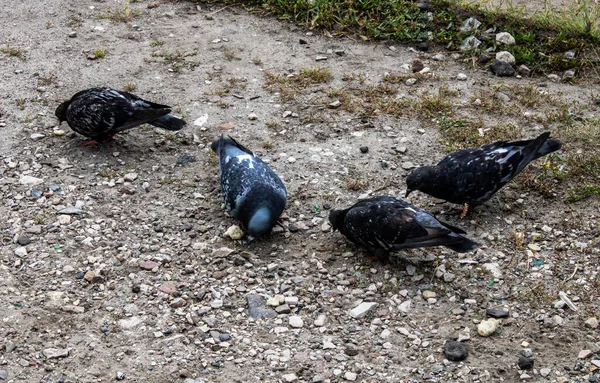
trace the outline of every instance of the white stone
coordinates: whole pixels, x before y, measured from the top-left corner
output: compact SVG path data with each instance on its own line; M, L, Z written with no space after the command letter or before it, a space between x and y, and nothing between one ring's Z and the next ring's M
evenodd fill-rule
M21 246L22 247L18 247L14 250L14 254L19 257L25 257L27 254L27 250L26 248Z
M242 229L237 225L231 225L223 235L230 238L234 240L239 240L243 238L244 237L244 233Z
M138 178L138 174L134 172L130 173L128 173L124 175L124 180L129 182L134 181Z
M496 41L508 45L513 45L516 43L515 39L510 33L506 32L501 32L496 34Z
M467 79L467 75L463 73L459 73L457 76L457 80L462 81L466 81Z
M597 328L599 323L597 318L593 317L589 317L585 322L585 325L590 328L593 329Z
M297 316L290 316L289 319L289 324L291 327L298 328L302 328L304 325L304 323L301 317Z
M543 368L541 369L540 370L540 374L542 377L546 377L550 375L551 371L551 369L547 368Z
M344 374L344 379L348 381L356 381L357 377L357 374L352 372L349 372L349 371Z
M316 327L320 327L324 326L326 318L327 317L323 314L321 314L315 319L314 324Z
M510 52L506 51L496 52L496 58L497 60L506 62L512 65L514 65L516 63L516 59L515 58Z
M282 376L282 380L285 382L293 382L297 380L297 376L293 373L289 373L291 374L286 374Z
M22 175L19 180L19 183L23 185L33 186L36 185L43 183L45 181L41 178L37 178L32 176L26 175Z
M490 318L479 323L477 327L477 332L478 330L479 335L484 336L484 337L489 336L495 333L500 323L499 321L493 318Z
M592 351L588 349L589 350L583 350L579 352L578 357L580 359L586 359L593 355L593 353Z
M383 340L384 339L388 338L391 334L391 333L388 329L384 329L381 333L380 336Z
M256 114L255 113L251 113L248 115L248 119L252 121L255 120L259 119L258 118Z
M378 303L374 302L363 302L349 312L349 315L354 318L357 319L365 317L369 312L378 306Z
M412 300L409 300L402 302L398 307L398 309L403 313L409 313L411 309Z

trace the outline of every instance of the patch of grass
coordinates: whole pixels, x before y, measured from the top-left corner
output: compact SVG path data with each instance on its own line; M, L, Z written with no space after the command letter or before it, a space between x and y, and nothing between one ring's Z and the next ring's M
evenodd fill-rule
M149 43L150 48L151 47L159 47L164 45L164 41L156 40L154 40Z
M264 88L272 92L280 92L280 97L284 102L293 100L298 92L311 86L320 84L329 83L333 78L330 68L323 68L313 67L311 68L301 68L296 75L287 75L277 74L270 71L265 71L265 83Z
M38 76L38 85L41 86L47 86L56 83L57 77L55 73L52 73L48 75L42 75Z
M235 50L227 48L224 48L224 52L225 58L229 61L237 60L241 60L241 58L235 55Z
M183 67L187 67L188 69L192 69L199 65L199 63L188 59L190 57L197 56L197 51L195 50L189 52L181 51L178 48L175 52L161 51L152 53L152 57L162 57L164 63L168 65L173 72L179 72Z
M422 114L425 117L430 117L442 115L443 116L451 115L453 110L453 103L451 98L458 95L457 91L450 90L446 84L444 84L438 88L437 92L423 94L418 99L418 101L415 107L418 113Z
M482 121L475 121L465 117L449 118L451 117L441 117L437 122L443 137L442 142L447 152L450 152L467 148L475 147L499 140L510 140L520 138L521 134L521 128L512 124L498 126L486 127Z
M348 171L348 176L344 180L344 186L347 190L354 191L358 191L366 189L370 184L369 180L364 179L364 178L354 167L350 167Z
M129 22L141 14L141 10L132 10L129 6L129 2L125 2L121 8L107 8L106 12L99 15L100 18L107 19L115 23L124 23Z
M280 123L275 121L267 121L266 123L265 121L265 126L270 129L274 130L278 130L282 127Z
M107 53L107 49L105 48L97 48L92 51L91 54L97 58L103 58L105 57Z
M318 0L252 0L246 1L232 0L226 2L241 4L251 11L271 14L283 19L293 21L306 28L323 29L333 35L352 35L364 40L396 40L404 42L420 42L429 40L455 51L470 33L461 31L462 23L470 16L476 17L482 24L479 31L490 29L509 32L515 37L516 45L499 48L494 39L484 40L474 55L489 48L493 50L506 49L514 55L518 65L525 64L535 72L595 66L594 60L586 58L584 51L592 52L600 42L599 9L593 0L573 1L564 11L549 10L526 17L516 6L502 7L482 6L480 2L440 0L432 0L428 12L420 11L416 2L409 0L378 0L356 1ZM563 53L570 50L576 52L578 58L570 59L564 57ZM512 4L511 0L504 0L501 4Z
M137 87L136 84L130 83L128 83L124 85L123 90L127 92L133 92L135 91Z
M568 192L567 202L575 202L595 196L600 196L600 187L596 185L581 185L570 188Z
M27 60L26 59L25 55L27 51L25 49L18 47L10 46L8 45L5 47L0 48L0 53L7 55L11 57L15 57L20 59L23 61Z
M65 26L72 28L78 27L82 25L83 25L84 19L79 15L69 15L65 24Z
M20 110L24 110L25 109L26 99L22 98L20 98L16 100L16 105Z
M105 178L114 178L118 176L119 176L119 172L107 167L103 167L98 169L98 174L101 176Z

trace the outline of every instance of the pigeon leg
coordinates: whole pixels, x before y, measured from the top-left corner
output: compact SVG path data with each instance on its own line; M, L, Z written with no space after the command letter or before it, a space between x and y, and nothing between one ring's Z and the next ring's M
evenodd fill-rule
M113 135L109 135L108 137L101 141L101 143L116 142L120 141Z
M465 218L468 213L474 210L466 203L461 207L454 207L452 212L448 212L448 215L459 215L460 220L461 219Z
M460 216L460 219L464 219L467 214L468 214L469 210L469 206L466 202L463 207L463 210Z
M85 147L96 146L98 143L98 141L91 139L90 140L86 140L81 143L81 146Z

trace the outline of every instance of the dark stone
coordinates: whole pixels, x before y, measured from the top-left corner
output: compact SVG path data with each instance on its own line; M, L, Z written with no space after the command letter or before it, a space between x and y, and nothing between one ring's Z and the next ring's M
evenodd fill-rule
M534 362L533 358L526 357L524 356L520 356L518 360L518 365L519 369L524 370L529 370L533 369L534 363Z
M593 101L595 105L600 106L600 99L596 99Z
M414 73L419 72L424 69L424 65L422 61L419 59L417 58L413 60L412 65L412 72Z
M492 73L499 77L509 77L514 76L515 72L515 70L512 65L506 62L498 60L494 60L494 62L490 65L490 69Z
M368 146L363 146L359 148L362 154L363 153L368 153L369 149Z
M138 293L142 290L141 289L139 285L133 285L131 291L132 289L132 292L137 294Z
M322 205L323 209L327 210L331 209L331 205L329 203L325 203Z
M219 340L223 342L228 341L232 338L231 337L230 334L224 333L220 333L219 336Z
M192 229L192 225L188 224L182 224L180 227L180 231L184 231L186 232L191 230Z
M76 272L75 278L78 279L83 279L85 274L84 272L78 272L77 274Z
M429 50L429 43L427 42L420 42L414 47L419 51L425 52Z
M447 340L444 346L444 353L446 358L451 361L461 361L466 359L468 355L468 349L462 343L455 341L451 340Z
M491 57L489 54L485 53L481 53L478 57L478 60L480 64L484 64L488 63L491 59Z
M425 0L415 3L421 12L425 12L430 11L433 7L433 6L429 0Z
M492 308L486 310L487 315L494 318L504 318L509 316L509 311L504 309L496 309Z
M273 318L277 316L276 312L270 308L266 306L266 300L262 296L254 294L247 294L246 297L247 302L250 315L254 318Z
M300 38L299 40L299 44L308 44L307 40Z
M177 159L176 163L179 165L185 165L194 162L198 161L197 160L196 156L190 155L191 154L184 153Z
M354 345L353 344L349 344L346 348L345 350L345 354L349 356L355 356L359 354L360 350Z
M43 191L38 189L32 189L31 192L31 197L36 199L41 197L43 193Z
M299 230L295 225L291 224L289 224L288 229L290 232L294 233L298 231Z
M17 239L17 243L22 246L25 246L31 243L32 241L29 237L25 236L19 236Z

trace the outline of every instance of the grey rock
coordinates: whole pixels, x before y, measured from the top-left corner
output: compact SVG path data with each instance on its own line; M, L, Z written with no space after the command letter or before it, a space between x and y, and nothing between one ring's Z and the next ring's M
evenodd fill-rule
M491 317L496 318L504 318L509 316L509 311L504 309L501 309L491 308L486 310L486 314Z
M361 146L359 149L361 153L368 153L369 149L368 146Z
M8 372L5 370L0 370L0 380L7 380L8 378Z
M319 55L320 56L316 56L316 61L324 61L328 59L328 57L327 56Z
M482 42L474 36L468 36L463 42L460 47L461 52L462 51L468 51L474 49L475 49L480 46Z
M490 69L492 73L499 77L509 77L514 76L515 72L515 70L512 65L506 62L498 60L496 60L490 65Z
M70 215L79 215L83 213L83 210L79 208L75 207L68 207L58 211L59 214Z
M520 370L529 370L533 369L534 363L534 362L533 358L522 356L520 356L517 363Z
M366 316L374 309L378 306L378 303L374 302L363 302L349 312L350 316L356 319L362 318Z
M49 359L53 359L64 358L69 356L69 351L70 350L66 349L46 348L48 349L44 349L42 353Z
M116 380L120 381L125 379L125 373L121 372L117 372L116 376Z
M471 17L465 20L460 28L461 31L466 32L472 31L478 29L481 24L481 22L475 18Z
M410 78L405 81L405 85L410 86L414 85L415 83L416 85L417 79L415 78Z
M513 45L516 43L515 39L510 33L506 32L501 32L496 34L496 41L508 45Z
M451 361L461 361L466 359L468 355L468 350L466 346L459 342L451 340L447 340L444 346L444 354L447 359Z
M517 71L521 76L526 77L530 76L531 72L530 68L529 68L525 65L520 65L517 70Z
M17 239L17 243L22 246L26 246L31 243L31 239L29 237L25 236L19 236Z
M510 52L506 51L496 52L496 60L498 60L509 63L509 64L513 65L516 63L516 59L515 58Z
M247 294L246 297L247 302L250 315L254 318L263 318L267 319L276 317L277 313L266 305L266 300L262 296L254 294Z

